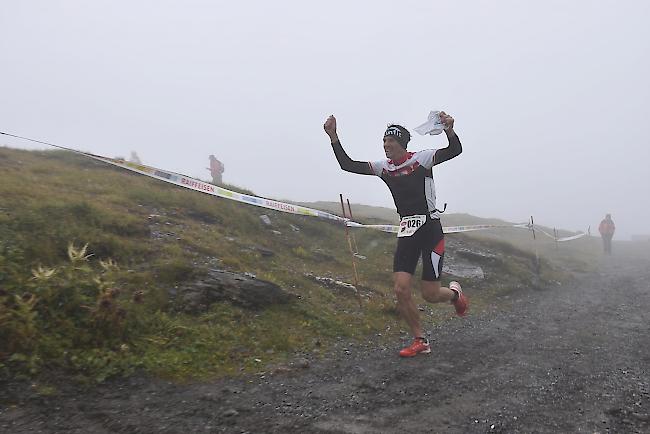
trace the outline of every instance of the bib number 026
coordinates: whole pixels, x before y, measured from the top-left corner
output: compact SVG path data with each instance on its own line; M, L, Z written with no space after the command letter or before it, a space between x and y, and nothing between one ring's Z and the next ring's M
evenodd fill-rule
M399 228L397 236L401 238L402 237L409 237L413 235L416 231L426 223L426 215L416 215L412 216L406 216L401 219Z

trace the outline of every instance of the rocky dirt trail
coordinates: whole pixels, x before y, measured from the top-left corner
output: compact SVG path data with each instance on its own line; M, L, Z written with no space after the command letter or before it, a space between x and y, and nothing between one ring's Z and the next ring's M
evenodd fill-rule
M302 360L292 369L279 370L270 374L191 385L179 385L139 377L108 383L86 393L62 388L53 396L43 398L16 385L7 385L5 392L18 404L0 409L0 431L10 433L44 432L97 433L200 432L273 433L578 433L650 433L650 263L614 258L603 262L599 272L576 276L576 282L546 289L519 291L501 299L485 312L449 321L432 330L433 354L406 360L397 358L400 341L390 347L372 342L361 344L340 343L326 358Z

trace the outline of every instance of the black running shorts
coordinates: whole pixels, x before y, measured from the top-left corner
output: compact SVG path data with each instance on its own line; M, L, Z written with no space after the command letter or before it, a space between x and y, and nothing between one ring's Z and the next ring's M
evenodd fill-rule
M444 255L444 236L440 220L427 217L426 223L415 232L412 236L398 238L397 248L394 257L393 271L414 274L421 255L423 262L422 280L429 281L440 281Z

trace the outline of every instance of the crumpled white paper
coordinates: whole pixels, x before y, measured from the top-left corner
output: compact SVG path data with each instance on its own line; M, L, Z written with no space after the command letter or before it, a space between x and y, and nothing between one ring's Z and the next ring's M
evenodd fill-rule
M440 111L431 111L428 117L428 121L419 126L413 129L421 135L436 135L442 133L446 127L440 118Z

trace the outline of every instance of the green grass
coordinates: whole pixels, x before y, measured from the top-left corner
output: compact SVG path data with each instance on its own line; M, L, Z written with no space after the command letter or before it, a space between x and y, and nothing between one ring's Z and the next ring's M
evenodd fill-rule
M220 199L147 178L65 152L31 152L0 148L0 361L0 375L44 376L64 371L81 381L101 381L113 375L125 375L140 370L179 381L261 371L301 352L323 350L337 338L361 339L375 333L392 339L404 328L395 313L391 284L392 256L396 244L393 235L367 230L352 231L360 251L368 259L356 261L361 284L376 291L359 309L357 298L322 287L304 275L310 273L353 282L353 272L342 225L309 217L290 215ZM295 303L251 311L225 303L214 304L207 313L192 315L178 312L169 291L184 283L199 278L211 267L255 274L300 296ZM473 306L488 305L491 297L534 281L533 253L520 249L524 241L499 242L492 239L466 237L467 242L499 252L500 261L486 266L488 276ZM88 243L88 261L71 262L67 250L69 242L78 247ZM433 307L428 322L445 321L452 317L448 306ZM53 278L33 279L32 269L57 269ZM542 279L562 278L546 259ZM109 271L100 264L110 258L118 265ZM268 214L274 226L265 226L258 216ZM261 254L261 250L273 251L271 256Z

